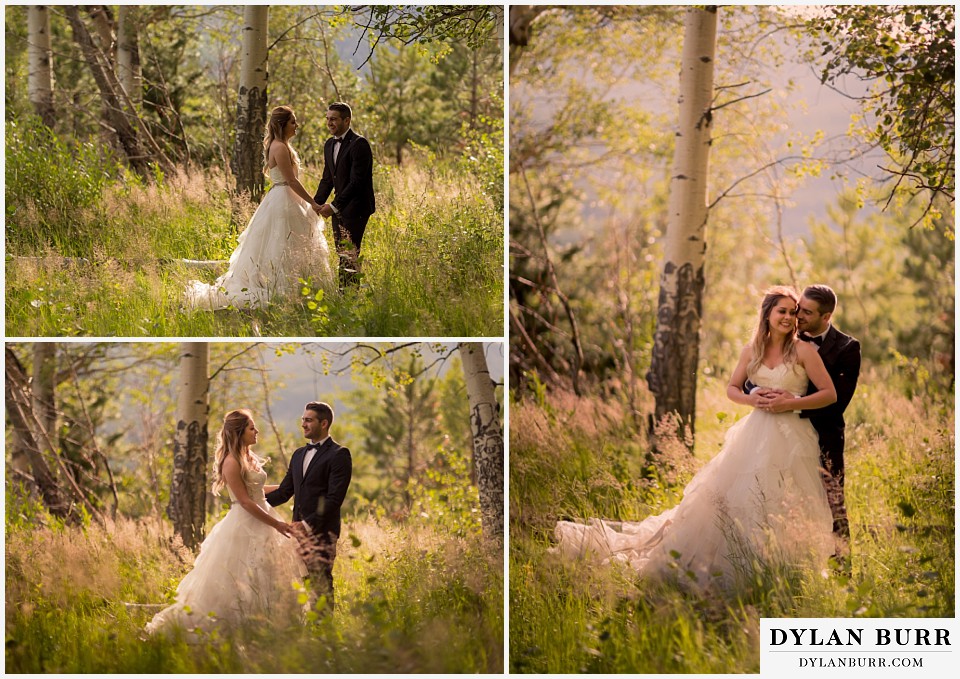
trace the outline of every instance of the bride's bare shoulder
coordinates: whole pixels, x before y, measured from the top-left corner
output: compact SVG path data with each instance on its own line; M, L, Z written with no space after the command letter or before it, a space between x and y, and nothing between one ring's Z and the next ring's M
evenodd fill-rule
M813 343L798 340L796 343L796 351L801 363L804 363L811 358L815 353L819 356L818 352Z
M290 161L290 148L283 142L279 140L273 140L268 151L268 164L275 164L282 159Z

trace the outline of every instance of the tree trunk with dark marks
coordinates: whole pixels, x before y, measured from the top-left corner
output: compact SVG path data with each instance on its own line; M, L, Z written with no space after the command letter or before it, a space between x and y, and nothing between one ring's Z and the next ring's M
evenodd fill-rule
M180 371L180 386L174 447L174 461L168 515L185 546L193 550L203 541L206 509L208 455L207 451L208 431L207 427L209 383L208 371L209 355L209 344L202 342L188 342L181 345Z
M713 79L717 26L717 7L687 7L680 79L679 120L670 186L668 222L658 304L657 324L650 370L647 376L648 385L655 398L655 427L650 431L656 448L659 436L677 436L692 451L695 428L695 412L706 242L708 161L711 142Z
M473 438L475 468L480 501L482 533L485 539L495 544L502 544L504 532L504 447L503 432L494 387L484 356L482 343L459 343L459 350L461 357L471 412L471 431Z
M242 31L242 57L237 109L236 138L232 169L237 181L236 186L238 193L246 192L257 202L262 196L264 188L263 159L263 141L267 115L267 59L268 55L267 38L269 6L247 5L244 10L244 25Z

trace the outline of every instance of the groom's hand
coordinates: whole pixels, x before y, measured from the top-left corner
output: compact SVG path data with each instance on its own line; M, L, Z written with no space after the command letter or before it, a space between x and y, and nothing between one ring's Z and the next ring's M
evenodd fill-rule
M318 214L324 217L329 217L333 215L332 207L328 204L324 204L319 207Z

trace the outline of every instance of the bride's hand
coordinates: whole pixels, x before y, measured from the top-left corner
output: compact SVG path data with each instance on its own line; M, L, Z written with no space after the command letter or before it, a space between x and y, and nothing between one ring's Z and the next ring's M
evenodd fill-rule
M754 395L756 399L754 406L759 409L773 413L781 413L796 409L790 403L796 396L788 391L780 389L771 389L763 392L759 392Z
M289 537L292 535L293 531L291 524L282 521L278 521L274 528L283 535Z

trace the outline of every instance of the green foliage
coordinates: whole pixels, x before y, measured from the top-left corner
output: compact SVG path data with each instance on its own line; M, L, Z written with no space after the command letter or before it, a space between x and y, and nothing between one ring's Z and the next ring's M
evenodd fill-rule
M319 165L326 134L322 110L334 100L348 101L354 108L353 126L390 158L415 143L441 154L456 155L465 144L463 122L471 130L487 130L482 118L502 119L502 100L489 93L502 91L502 56L496 26L504 11L499 7L454 6L442 7L358 7L273 5L269 13L270 70L269 105L290 104L297 112L301 127L296 142L303 161ZM128 9L128 22L136 27L143 80L142 103L137 113L153 140L170 159L182 165L225 169L234 150L236 98L239 83L242 13L232 6L215 6L201 12L181 5ZM99 90L74 41L71 28L59 12L50 16L53 51L55 129L56 134L100 147L116 143L102 127L98 112L102 107ZM7 121L33 110L27 94L26 8L9 6L5 12ZM360 45L370 31L382 37L365 74L348 62L348 44ZM101 23L91 31L99 41L102 28L116 33L116 13L108 8L100 15Z
M500 6L486 5L406 6L374 5L363 9L369 15L356 17L357 24L376 34L370 37L374 44L384 39L391 38L409 44L415 42L430 44L437 42L462 42L472 47L478 47L498 36L494 35L503 17L503 10Z
M89 210L101 202L104 191L118 171L113 155L92 143L70 142L50 133L35 116L25 116L21 119L7 120L5 136L6 163L5 168L5 209L7 248L11 250L35 249L47 243L63 247L81 235L80 222Z
M696 458L685 454L681 446L659 459L649 458L643 436L627 423L618 404L596 398L575 398L559 390L547 396L546 407L523 398L511 406L510 655L512 672L563 673L758 673L760 617L952 617L954 613L954 403L901 390L898 370L867 371L847 412L846 497L852 537L850 571L794 572L765 568L736 597L695 597L668 584L641 581L632 570L582 561L569 562L547 552L558 518L583 517L638 520L674 506L694 469L716 453L729 426L731 406L719 398L723 383L708 378L702 385ZM715 416L727 412L726 422Z
M809 281L827 281L836 291L840 300L835 321L839 327L861 339L863 356L868 362L901 364L898 355L912 357L919 366L936 377L928 383L930 390L952 390L955 337L954 324L954 241L949 220L940 217L928 227L910 227L922 207L914 204L901 211L879 212L866 208L859 194L848 192L839 198L838 205L827 207L828 221L812 221L809 237L804 238L803 279Z
M5 514L5 535L9 536L12 531L29 529L42 520L51 519L46 513L39 497L32 493L23 481L17 482L7 481L5 489L5 506L8 510Z
M356 442L355 470L362 470L350 488L355 498L350 507L351 515L385 517L408 524L440 527L451 535L464 536L478 533L480 529L479 495L472 477L472 439L469 429L469 409L461 366L456 358L442 377L428 369L416 348L380 357L378 370L367 368L354 370L355 387L343 397L353 415L344 425Z
M319 617L311 624L281 620L261 621L233 630L217 630L196 644L188 644L182 636L147 638L142 629L164 601L169 602L177 583L190 567L194 556L170 541L169 529L154 522L124 520L105 528L94 525L84 532L76 528L55 531L36 525L6 527L6 669L12 672L103 673L273 673L502 672L503 588L502 557L484 554L477 538L456 539L440 531L361 522L347 524L334 571L338 602L333 618Z
M481 116L478 121L481 127L468 129L463 135L465 144L460 160L462 169L471 173L478 179L481 192L490 198L498 211L502 212L504 208L504 132L502 117L489 117ZM502 98L498 93L493 96L500 100L502 109Z
M836 83L845 75L852 74L874 85L874 92L864 100L864 107L875 120L871 136L890 156L897 168L889 171L898 177L897 185L906 179L917 190L926 189L952 199L955 189L954 147L955 143L955 8L951 5L903 6L861 6L829 6L825 16L810 21L811 27L822 33L822 81Z
M425 523L436 526L444 532L457 537L479 536L481 527L478 488L474 485L463 481L471 477L471 450L442 447L437 450L429 464L418 478L411 481L412 516L415 523Z

